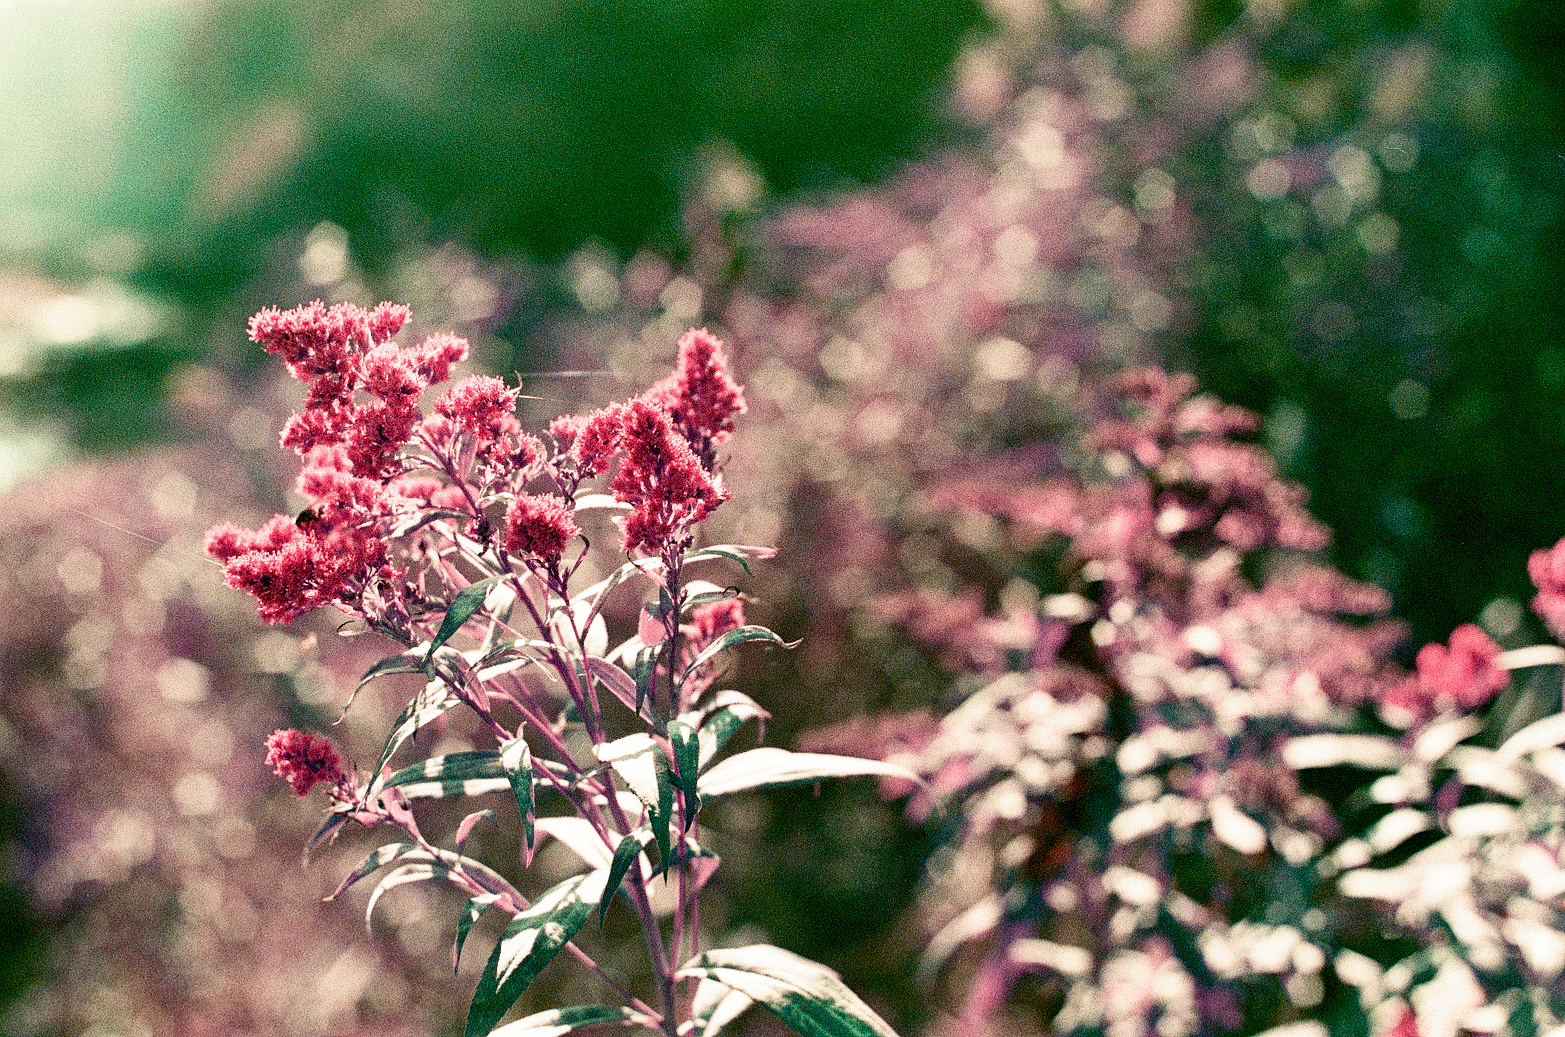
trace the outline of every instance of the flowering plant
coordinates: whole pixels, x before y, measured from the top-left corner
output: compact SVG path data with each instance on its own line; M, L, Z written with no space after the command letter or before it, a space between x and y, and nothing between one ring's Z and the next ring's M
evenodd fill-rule
M738 591L686 577L693 566L768 558L768 548L696 545L701 522L727 499L717 453L746 407L742 388L729 377L723 343L704 329L683 336L675 373L632 400L553 421L541 437L524 431L514 412L519 391L490 376L460 380L422 413L420 398L466 356L465 342L442 334L407 349L392 342L409 317L405 307L384 303L372 309L315 303L289 311L264 310L251 320L250 335L308 386L304 409L286 424L281 440L306 460L297 488L310 504L298 517L277 516L256 531L221 525L208 533L207 550L224 564L228 583L255 596L261 619L279 624L329 604L402 648L368 670L358 687L386 674L419 674L428 681L398 717L370 771L349 770L328 740L290 728L269 738L267 761L302 796L323 785L333 804L311 847L352 825L398 828L403 836L372 851L336 891L390 866L368 904L398 885L443 878L470 898L455 930L454 961L475 921L492 908L511 918L482 971L465 1034L543 1035L609 1023L658 1029L669 1037L712 1037L756 1002L808 1037L895 1037L891 1028L823 966L768 945L702 950L699 903L719 860L702 844L702 805L737 792L853 775L914 776L883 762L762 747L715 760L739 726L767 715L748 695L718 685L721 656L739 644L784 644L773 630L747 623ZM540 841L552 837L579 856L588 869L528 898L497 870L463 853L467 839L492 810L468 813L445 848L422 831L416 802L511 794L521 820L520 863L526 869ZM647 1000L634 993L572 940L596 910L600 920L621 888L641 925L656 990ZM529 984L564 950L620 995L621 1005L556 1008L495 1029ZM495 745L391 767L398 753L426 727L460 705L476 716ZM600 511L616 512L621 560L600 579L580 588L595 559L581 527ZM633 634L611 648L604 604L619 587L649 588Z
M1050 1032L1107 1035L1252 1033L1283 1025L1299 1037L1330 1032L1555 1032L1565 1016L1565 814L1560 805L1565 717L1553 714L1505 735L1472 716L1511 684L1511 671L1565 662L1554 645L1504 650L1472 624L1419 652L1411 674L1390 660L1402 629L1381 619L1389 596L1308 560L1327 535L1303 510L1303 491L1280 480L1265 452L1238 439L1254 426L1250 414L1192 394L1193 380L1147 370L1121 376L1100 399L1085 450L1045 477L966 477L938 481L925 496L933 511L996 523L1013 557L991 559L1002 574L995 607L918 588L882 600L877 607L965 674L966 697L936 723L919 714L816 732L811 741L906 763L929 780L909 805L916 815L939 803L956 819L950 851L937 855L924 904L938 927L924 961L928 976L953 974L968 1027L1035 1003ZM1533 557L1538 612L1557 627L1562 548Z

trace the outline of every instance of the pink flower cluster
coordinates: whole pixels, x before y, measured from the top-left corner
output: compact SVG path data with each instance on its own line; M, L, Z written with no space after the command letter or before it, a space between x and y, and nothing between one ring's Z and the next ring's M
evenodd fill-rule
M567 502L557 494L520 495L508 509L504 545L508 552L526 560L547 561L559 558L570 541L581 534L573 519Z
M1533 551L1528 560L1528 573L1538 592L1532 602L1533 609L1544 621L1551 633L1557 638L1565 639L1565 538L1549 549Z
M305 796L317 785L324 784L333 789L342 789L352 784L343 768L340 757L329 739L315 736L295 729L279 729L266 739L266 762L277 774L288 782L298 796Z
M664 407L673 423L708 469L712 467L715 447L727 441L734 429L734 417L747 411L743 390L727 373L728 360L722 341L706 329L688 331L680 340L677 366L673 375L650 388L643 398Z
M1452 710L1471 711L1484 705L1510 683L1510 673L1495 663L1501 648L1475 624L1465 624L1453 630L1447 645L1432 643L1421 648L1416 658L1416 673L1387 693L1382 700L1385 706L1423 718Z
M307 459L296 488L311 504L296 518L278 515L253 532L225 524L208 533L207 551L223 563L229 585L254 595L264 621L284 624L317 607L334 604L362 613L372 590L385 610L402 616L422 592L411 589L388 552L397 520L426 509L461 514L474 538L489 544L496 537L485 511L508 499L500 546L526 566L554 564L580 531L572 515L575 494L582 481L616 469L608 489L631 509L620 521L628 554L673 555L689 544L692 530L728 497L716 470L715 446L727 440L745 404L742 388L729 377L723 343L703 328L681 339L676 371L642 396L586 415L558 418L551 426L553 447L524 432L515 412L518 390L491 376L472 377L455 384L436 400L427 418L419 406L424 393L468 354L465 341L440 333L407 350L390 341L409 319L406 307L384 302L372 309L316 302L287 311L264 309L250 321L250 338L284 359L291 373L307 385L304 408L287 421L281 441ZM560 492L529 493L529 483L542 476Z

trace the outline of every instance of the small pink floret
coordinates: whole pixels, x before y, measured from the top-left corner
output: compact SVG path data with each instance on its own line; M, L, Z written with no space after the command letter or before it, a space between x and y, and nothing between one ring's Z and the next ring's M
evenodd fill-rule
M349 784L349 779L342 767L341 760L329 738L315 736L295 729L278 729L266 741L267 754L266 762L278 776L284 778L299 796L306 796L316 785L325 784L332 788L339 788Z

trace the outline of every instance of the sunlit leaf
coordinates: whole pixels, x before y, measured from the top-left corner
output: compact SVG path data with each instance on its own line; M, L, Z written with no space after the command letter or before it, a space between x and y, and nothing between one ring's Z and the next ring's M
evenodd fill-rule
M373 794L379 789L379 775L402 744L424 726L459 704L459 700L447 692L443 684L437 681L432 681L414 697L396 718L376 766L369 791Z
M782 749L768 747L750 750L730 757L710 768L698 781L698 791L703 798L711 798L747 790L813 783L826 778L865 776L891 777L922 785L922 779L907 768L878 760L823 754L790 752Z
M447 875L450 871L443 864L425 861L407 863L396 868L383 877L372 893L366 905L365 918L366 931L372 933L371 926L373 912L381 897L392 889L400 886L420 882Z
M336 889L324 899L328 901L334 900L354 884L398 857L415 851L420 852L416 844L404 842L386 844L373 851L345 877Z
M764 723L771 715L750 697L736 690L724 690L718 692L698 708L681 715L680 719L697 729L700 745L699 766L704 769L746 721L755 720Z
M1379 736L1335 734L1322 734L1291 738L1282 748L1282 760L1291 768L1296 770L1342 766L1350 766L1373 770L1397 770L1406 760L1406 753L1395 740Z
M736 1019L755 1002L747 995L712 979L703 979L698 981L691 1005L691 1014L695 1027L695 1037L718 1037L722 1030Z
M382 784L381 789L400 788L407 799L434 799L473 796L503 790L508 786L499 753L488 750L458 752L432 758L397 771Z
M504 774L514 795L522 821L524 842L524 860L530 864L534 843L535 804L533 768L530 749L524 739L519 736L502 745L499 755Z
M495 894L486 894L478 897L471 898L464 908L463 912L458 921L458 926L453 947L453 974L458 970L461 953L472 927L498 898Z
M482 606L490 590L501 577L491 576L475 582L462 589L452 600L447 609L437 633L430 643L429 658L454 635Z
M427 659L404 653L388 657L381 660L366 671L352 691L339 716L339 722L348 712L360 691L375 678L386 675L397 674L422 673L431 676Z
M761 641L787 648L793 647L798 642L787 642L779 635L764 626L754 625L746 625L725 632L700 651L685 670L680 682L721 653L739 644Z
M617 893L625 877L643 848L653 837L651 830L647 826L642 826L621 839L615 850L608 870L605 890L599 905L599 921L601 927L609 904Z
M751 571L748 564L750 560L763 560L775 557L776 553L775 548L760 546L726 544L709 547L687 553L682 560L683 566L711 560L726 560L738 563L748 575Z
M558 1037L577 1029L605 1024L638 1025L654 1028L652 1022L627 1007L578 1006L569 1008L549 1010L531 1015L491 1031L490 1037Z
M737 991L773 1012L788 1026L805 1037L896 1037L895 1031L847 987L833 971L817 963L772 946L758 945L706 952L679 972L679 977L709 979Z
M586 875L570 878L549 889L530 908L514 917L496 945L481 975L465 1026L465 1037L485 1037L545 967L580 929L602 898L607 877L607 871L598 870Z

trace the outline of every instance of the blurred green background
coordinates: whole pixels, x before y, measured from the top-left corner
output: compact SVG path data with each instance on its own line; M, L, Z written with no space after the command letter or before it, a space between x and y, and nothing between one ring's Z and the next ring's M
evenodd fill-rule
M238 340L242 317L299 285L337 280L346 262L374 289L394 288L410 261L449 249L495 269L508 294L474 303L469 315L511 348L504 366L545 367L543 322L573 303L549 271L586 242L625 259L648 244L677 260L685 249L681 210L714 156L753 176L757 210L885 179L903 164L980 139L944 103L963 46L997 32L1022 34L1015 12L1035 5L942 0L534 0L503 3L345 0L194 3L12 0L0 12L0 488L78 457L180 437L167 402L192 364L249 372L259 359ZM1565 146L1565 6L1551 0L1204 0L1181 9L1183 30L1156 46L1127 44L1103 12L1147 5L1081 0L1052 4L1044 47L1109 63L1130 92L1124 125L1180 127L1168 170L1190 210L1189 246L1167 266L1189 309L1158 342L1171 364L1197 371L1210 391L1259 410L1283 470L1312 489L1315 512L1337 531L1336 564L1391 589L1420 641L1480 615L1499 630L1527 600L1526 553L1565 535L1565 343L1561 338ZM913 887L910 871L846 884L826 920L748 907L785 944L830 958L830 932ZM1238 42L1253 55L1241 104L1230 117L1184 119L1201 55ZM1144 184L1132 145L1100 155L1105 189L1132 205ZM0 946L21 949L26 908L0 910ZM802 800L781 807L779 832L821 809ZM23 965L0 965L0 999ZM807 869L790 878L804 888L821 880Z

